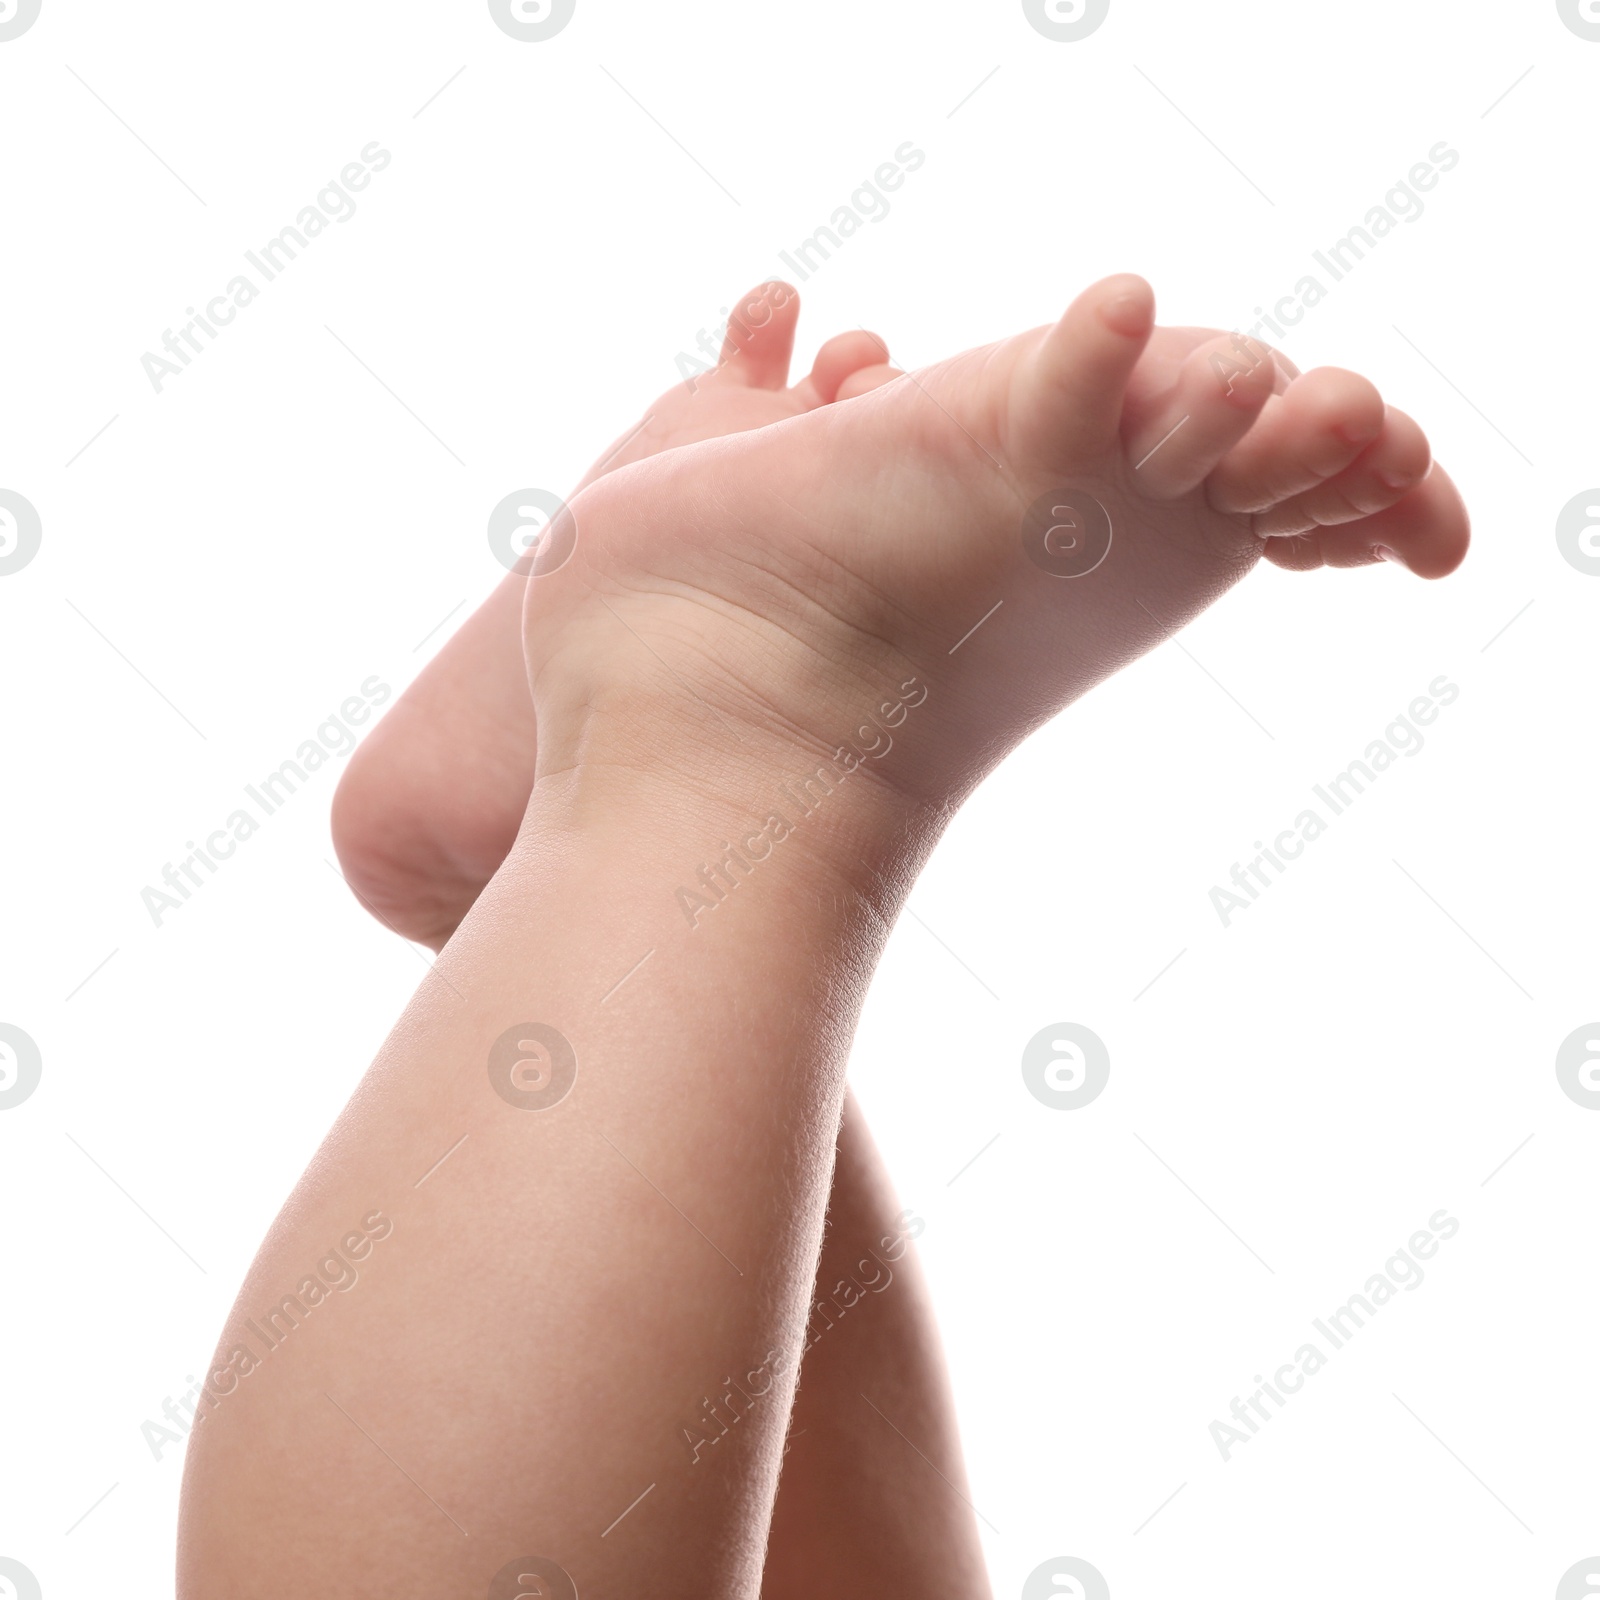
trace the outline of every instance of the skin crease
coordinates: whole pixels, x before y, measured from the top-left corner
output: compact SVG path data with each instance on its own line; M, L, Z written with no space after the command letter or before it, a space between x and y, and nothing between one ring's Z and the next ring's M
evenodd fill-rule
M1154 306L1141 280L1118 277L1086 290L1058 323L737 438L692 444L601 478L573 501L579 539L569 562L528 585L523 642L538 722L537 779L516 844L455 935L396 1029L257 1257L223 1347L254 1308L272 1305L347 1220L380 1205L395 1225L354 1292L308 1320L194 1432L185 1479L179 1595L276 1595L285 1566L315 1574L320 1594L482 1595L504 1562L534 1551L562 1561L582 1592L747 1597L758 1593L798 1349L803 1341L843 1100L843 1066L866 982L910 885L958 800L1028 731L1184 623L1287 538L1209 501L1209 479L1279 395L1278 364L1265 359L1224 384L1212 363L1230 343L1202 337L1165 372L1141 372ZM1447 572L1466 552L1466 518L1443 472L1382 492L1360 460L1384 432L1348 451L1350 533L1372 562L1371 529L1414 570ZM782 784L821 769L825 796L717 909L689 927L671 893ZM1019 536L1027 508L1066 486L1097 497L1117 534L1091 578L1066 582L1026 559ZM566 1098L536 1113L514 1107L486 1080L496 1039L520 1039L532 1020L562 1030L579 1065ZM671 1458L686 1409L764 1351L787 1352L785 1373L708 1463ZM881 762L834 757L908 683L927 689ZM1265 465L1280 485L1294 480L1325 441L1292 429ZM1284 385L1281 399L1345 384L1313 373ZM648 962L613 1001L607 991L639 953ZM458 1154L418 1188L443 1146L464 1138Z

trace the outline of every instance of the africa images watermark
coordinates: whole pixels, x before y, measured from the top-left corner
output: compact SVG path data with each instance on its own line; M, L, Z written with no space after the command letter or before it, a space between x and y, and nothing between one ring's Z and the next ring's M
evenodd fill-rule
M1296 1350L1292 1359L1278 1367L1270 1380L1257 1373L1253 1380L1257 1387L1245 1400L1235 1395L1228 1412L1233 1421L1213 1420L1209 1426L1210 1436L1227 1464L1237 1446L1248 1444L1274 1416L1268 1402L1281 1412L1290 1398L1303 1390L1306 1379L1319 1373L1337 1351L1345 1347L1399 1291L1413 1292L1426 1280L1421 1262L1433 1259L1441 1242L1454 1238L1461 1224L1442 1208L1429 1217L1427 1227L1413 1233L1407 1243L1386 1261L1382 1271L1370 1276L1362 1289L1324 1318L1313 1318L1312 1325L1326 1345L1310 1339Z
M1346 812L1400 756L1413 757L1424 748L1425 741L1418 724L1425 727L1437 720L1440 708L1453 704L1461 691L1443 674L1429 684L1428 693L1412 699L1406 713L1399 714L1386 728L1382 737L1369 743L1363 755L1324 783L1313 785L1313 794L1328 808L1329 817L1310 805L1299 813L1292 825L1277 834L1270 847L1258 838L1253 845L1258 854L1245 865L1234 862L1230 875L1232 889L1214 884L1208 896L1225 929L1230 927L1235 913L1247 910L1304 852L1305 846L1322 836L1334 818Z
M910 1242L925 1232L926 1221L908 1207L896 1216L893 1232L884 1235L859 1257L852 1268L811 1305L800 1360L842 1319L871 1295L882 1294L894 1280L892 1265L903 1258ZM678 1429L679 1439L693 1465L702 1461L702 1453L721 1442L741 1420L745 1420L795 1362L791 1352L773 1349L737 1383L730 1375L721 1381L718 1398L703 1396L698 1413Z
M700 915L716 909L753 872L756 865L770 858L775 847L793 836L803 822L811 818L865 762L881 760L894 745L888 728L899 728L911 710L926 701L928 689L913 677L900 684L898 696L880 698L852 735L852 740L838 746L832 758L801 776L784 781L776 789L784 808L774 805L763 823L741 835L738 846L724 839L722 857L714 863L701 863L694 881L698 887L678 887L674 899L691 927L698 927Z
M374 710L386 703L393 691L374 674L363 681L358 694L347 697L316 729L314 738L303 740L293 756L255 784L246 784L243 791L263 819L259 821L249 808L236 809L201 843L186 841L187 854L176 864L166 862L160 878L165 889L147 885L141 891L141 901L158 929L169 912L180 909L207 880L200 869L214 877L221 863L235 855L239 845L254 836L266 818L279 811L315 771L334 758L348 755L358 740L351 726L365 723Z
M351 162L315 196L315 202L302 208L294 221L256 250L244 251L245 260L260 278L260 286L249 274L241 273L230 280L223 290L208 301L203 312L192 305L186 308L187 321L175 332L166 328L162 341L163 355L147 351L141 358L141 366L159 396L167 379L178 376L207 348L198 335L214 343L221 327L226 327L276 278L332 223L345 223L355 215L358 206L351 193L367 189L374 174L387 169L393 156L375 140L362 147L359 160Z
M179 1443L210 1412L199 1408L202 1400L211 1411L264 1363L314 1311L337 1293L347 1293L359 1283L357 1264L371 1255L374 1245L390 1237L394 1224L383 1212L374 1210L322 1255L294 1289L260 1315L260 1321L246 1316L225 1356L220 1355L203 1381L189 1376L190 1389L182 1399L166 1398L161 1413L171 1427L149 1418L141 1426L141 1433L154 1458L159 1461L168 1445Z
M791 250L777 252L784 268L803 284L868 223L882 223L893 209L888 195L900 190L909 175L925 165L927 154L907 139L854 190L847 201L835 208L829 220ZM790 292L786 284L776 282L766 285L735 308L723 308L723 323L715 330L699 329L696 342L702 357L681 351L675 361L679 375L693 389L697 379L715 368L727 328L733 323L746 337L789 303Z
M1427 159L1413 164L1405 178L1397 180L1381 201L1368 209L1362 223L1356 224L1324 250L1314 250L1311 257L1330 281L1326 281L1316 272L1305 272L1291 291L1275 300L1270 313L1262 306L1254 307L1258 320L1248 331L1250 337L1261 339L1264 331L1281 340L1304 319L1305 314L1328 296L1333 286L1344 279L1401 224L1418 222L1426 209L1422 196L1437 187L1441 175L1456 168L1461 155L1442 139L1429 150Z

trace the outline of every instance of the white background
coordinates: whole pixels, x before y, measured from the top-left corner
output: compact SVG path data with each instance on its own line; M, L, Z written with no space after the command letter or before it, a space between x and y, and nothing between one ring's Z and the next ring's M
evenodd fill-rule
M1560 507L1596 481L1594 109L1600 50L1563 25L1555 4L1121 0L1087 41L1047 42L1017 5L587 1L556 40L515 43L479 3L133 7L46 0L37 25L0 49L0 481L39 509L42 551L0 586L5 832L1 1013L43 1052L39 1091L0 1118L5 1287L0 1546L58 1596L168 1590L181 1452L154 1461L139 1428L199 1370L263 1231L421 975L420 957L367 918L329 867L330 765L158 930L139 896L373 673L399 690L501 575L484 536L489 509L524 484L563 489L677 374L676 357L909 139L928 155L892 203L805 284L800 362L838 328L873 326L908 366L1050 319L1084 283L1115 269L1148 275L1167 321L1246 326L1443 139L1458 167L1282 343L1298 364L1358 367L1425 424L1473 507L1477 542L1463 571L1433 587L1390 569L1294 576L1268 569L1019 750L951 827L889 948L854 1052L853 1077L922 1236L945 1330L997 1594L1056 1554L1092 1560L1117 1595L1554 1594L1562 1572L1597 1551L1596 1164L1600 1119L1557 1087L1556 1047L1597 1015L1592 660L1600 582L1562 560L1553 531ZM332 227L159 396L139 360L374 139L394 155L347 222ZM1206 1431L1442 1207L1461 1222L1416 1292L1402 1293L1227 1465ZM1225 930L1207 896L1442 673L1461 696L1269 892ZM1094 1028L1112 1052L1110 1087L1083 1111L1046 1110L1022 1085L1025 1041L1063 1019Z

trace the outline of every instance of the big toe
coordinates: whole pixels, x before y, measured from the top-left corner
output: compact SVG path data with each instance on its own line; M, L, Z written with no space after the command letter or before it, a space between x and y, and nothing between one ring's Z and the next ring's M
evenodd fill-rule
M755 388L780 389L787 381L799 310L798 290L780 281L769 281L751 290L731 309L719 365L723 379Z
M1016 416L1025 450L1045 460L1053 456L1069 459L1108 450L1117 438L1127 386L1154 330L1155 300L1150 284L1135 274L1118 274L1095 283L1077 297L1056 324L1047 329L1027 357Z

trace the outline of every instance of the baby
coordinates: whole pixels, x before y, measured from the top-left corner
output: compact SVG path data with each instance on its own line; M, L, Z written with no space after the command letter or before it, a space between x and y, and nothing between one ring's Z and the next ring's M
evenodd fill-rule
M764 284L735 307L719 368L657 400L354 755L334 805L335 841L353 891L388 927L443 952L259 1253L207 1378L185 1484L179 1595L277 1596L291 1570L320 1595L982 1596L988 1591L938 1347L906 1244L921 1226L895 1202L841 1074L862 994L910 884L960 801L1029 731L1180 627L1265 558L1289 569L1395 562L1426 578L1453 571L1468 548L1467 514L1418 427L1353 372L1305 373L1243 336L1156 326L1150 286L1123 275L1088 288L1057 323L908 375L863 331L830 339L799 383L787 383L799 298L787 285ZM295 1319L293 1287L327 1238L377 1210L393 1225L355 1292L315 1318ZM282 1356L239 1362L270 1312L295 1329Z

